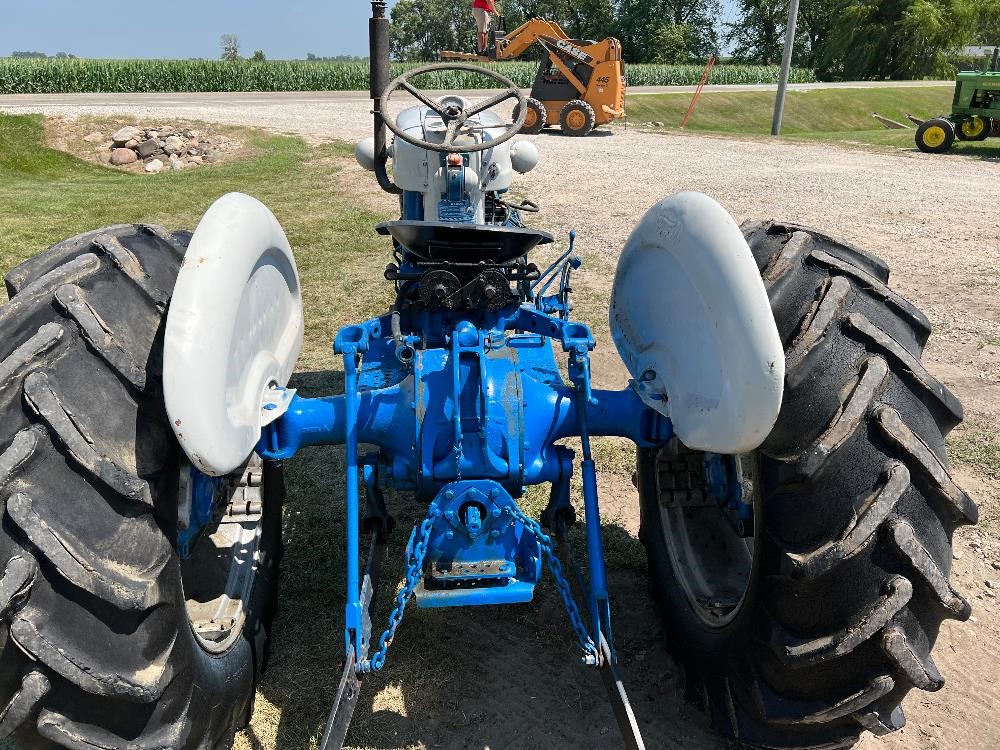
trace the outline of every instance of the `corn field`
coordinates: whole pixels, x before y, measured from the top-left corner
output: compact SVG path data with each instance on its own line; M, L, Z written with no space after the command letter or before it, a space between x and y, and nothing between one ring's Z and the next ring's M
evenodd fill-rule
M191 92L308 91L368 90L368 69L365 63L331 63L296 61L239 62L184 60L41 60L0 57L0 94ZM638 64L627 66L628 84L635 86L695 85L703 72L701 65L671 65ZM716 65L710 83L719 85L776 83L779 69L771 66ZM495 85L475 74L457 73L427 74L421 84L430 89L472 89ZM487 66L525 88L531 87L538 64L524 61L496 63ZM793 69L791 82L809 82L816 79L812 70ZM397 63L392 66L393 76L418 63Z

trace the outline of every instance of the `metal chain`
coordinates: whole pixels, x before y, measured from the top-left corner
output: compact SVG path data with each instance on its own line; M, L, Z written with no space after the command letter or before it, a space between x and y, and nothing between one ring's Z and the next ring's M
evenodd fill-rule
M403 620L406 605L412 596L423 574L423 568L430 531L441 512L433 505L415 534L413 547L407 567L404 586L397 595L395 605L390 615L388 626L380 638L378 649L371 658L361 665L361 672L380 671L385 663L387 652L393 641L396 630ZM542 529L539 523L529 517L515 505L511 505L510 511L536 538L562 598L574 632L585 655L584 659L587 664L596 664L599 660L598 648L590 637L572 592L571 587L564 574L561 562L556 555L554 542Z
M397 628L403 620L406 605L412 596L423 574L423 565L426 554L430 531L435 521L440 515L440 510L432 504L426 517L418 528L414 538L414 544L407 567L405 582L401 591L397 594L394 608L390 614L388 626L380 638L378 649L372 657L361 665L361 672L380 671L385 663L387 651L393 640Z
M572 592L571 587L564 575L562 565L555 553L555 543L542 529L539 523L529 517L514 504L511 508L512 515L523 524L537 539L564 603L574 632L585 655L584 660L587 664L595 665L599 662L598 649L588 632Z

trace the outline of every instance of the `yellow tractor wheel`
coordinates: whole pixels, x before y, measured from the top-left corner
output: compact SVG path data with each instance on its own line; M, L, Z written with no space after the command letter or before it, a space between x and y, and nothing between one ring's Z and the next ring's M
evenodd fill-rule
M937 118L926 121L917 129L915 139L917 148L924 153L944 153L953 145L956 135L955 128L951 122L943 118Z
M959 140L966 141L983 141L988 137L992 129L992 123L989 119L977 116L963 120L955 126L956 134Z

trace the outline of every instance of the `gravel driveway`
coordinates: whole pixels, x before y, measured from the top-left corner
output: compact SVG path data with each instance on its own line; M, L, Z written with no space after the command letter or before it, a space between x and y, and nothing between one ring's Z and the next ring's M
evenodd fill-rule
M874 251L891 263L893 286L927 312L936 330L924 357L930 371L953 389L966 405L965 435L1000 433L1000 163L955 155L933 156L752 139L656 134L618 129L577 140L551 133L534 136L543 156L540 166L517 184L517 193L538 200L544 209L535 223L559 234L574 226L589 267L581 282L594 293L587 306L601 305L610 287L615 259L631 227L651 204L679 189L700 190L717 198L740 221L749 218L778 218L813 225ZM956 585L975 602L976 618L968 623L945 622L934 657L949 682L941 693L912 693L907 705L912 725L887 739L866 738L863 748L984 749L1000 746L1000 731L991 712L1000 704L997 604L982 585L990 572L989 559L1000 561L995 539L1000 492L986 475L962 466L954 474L980 501L987 524L979 530L963 530L957 541ZM58 115L130 113L139 119L185 118L263 127L315 139L359 139L369 133L369 102L355 97L250 97L221 104L207 99L83 103L60 101L16 107L0 99L0 111L39 111ZM598 359L596 378L602 386L621 385L625 376L596 313L593 319L605 353ZM685 742L686 747L716 747L700 729L679 731L676 727L659 738ZM358 184L390 212L393 203L358 169ZM635 498L626 487L619 509L634 516ZM682 724L690 714L663 707ZM545 711L539 700L530 710Z

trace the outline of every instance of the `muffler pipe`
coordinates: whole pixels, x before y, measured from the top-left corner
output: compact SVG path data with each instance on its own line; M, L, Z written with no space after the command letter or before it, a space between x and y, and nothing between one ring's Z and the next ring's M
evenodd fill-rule
M390 80L389 61L389 40L390 20L385 16L386 8L386 0L371 0L372 16L369 22L370 60L370 95L373 102L375 173L380 187L385 191L392 194L400 194L400 190L391 180L387 171L386 127L382 110L382 96Z

